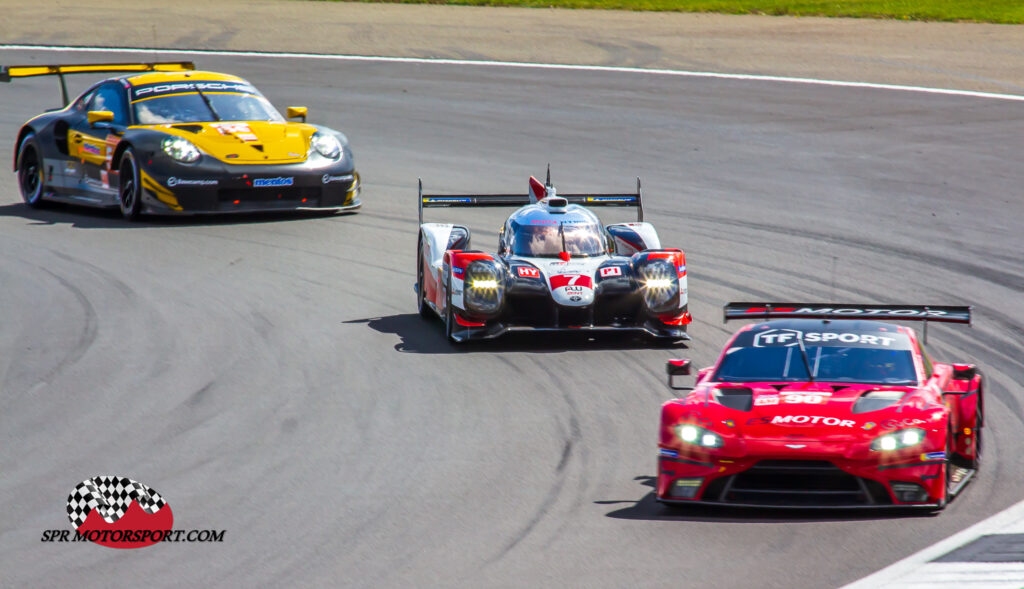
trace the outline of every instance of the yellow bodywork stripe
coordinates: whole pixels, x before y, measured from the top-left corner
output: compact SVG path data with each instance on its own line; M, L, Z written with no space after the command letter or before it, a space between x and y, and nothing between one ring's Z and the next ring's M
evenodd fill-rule
M143 170L140 170L140 173L143 187L153 192L156 198L168 206L173 210L178 211L182 211L183 209L174 195L173 192L157 183L154 179Z

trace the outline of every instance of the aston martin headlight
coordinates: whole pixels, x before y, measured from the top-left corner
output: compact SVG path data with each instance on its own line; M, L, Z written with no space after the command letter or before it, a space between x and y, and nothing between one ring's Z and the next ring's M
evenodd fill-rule
M717 434L698 426L691 424L681 424L676 427L676 435L683 441L687 443L705 447L714 448L721 447L723 443L722 438Z
M504 295L504 269L497 261L489 259L481 259L470 262L466 267L463 298L464 304L469 311L485 315L493 315L500 310Z
M641 287L641 291L645 304L650 311L656 314L664 313L676 310L679 305L679 285L676 266L664 259L648 259L641 263L637 272L637 277Z
M320 132L315 132L311 139L311 145L318 153L324 157L331 159L336 159L340 156L342 149L341 144L334 135Z
M168 156L177 161L184 163L192 163L200 159L201 153L197 147L191 142L181 137L171 136L163 139L162 144L162 149Z
M870 448L875 451L889 451L912 447L919 444L924 441L925 435L925 430L918 428L909 428L882 435L872 441Z

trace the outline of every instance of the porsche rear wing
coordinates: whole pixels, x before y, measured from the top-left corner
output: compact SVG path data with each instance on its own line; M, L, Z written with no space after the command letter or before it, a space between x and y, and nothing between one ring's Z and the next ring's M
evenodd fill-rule
M59 77L63 106L67 106L69 100L64 76L70 74L152 72L168 72L191 71L195 69L194 63L190 61L170 61L166 62L128 63L74 64L50 65L22 65L0 66L0 82L9 82L15 78L55 75Z
M475 207L520 207L537 201L531 200L530 194L424 194L422 181L420 178L418 193L419 223L423 224L423 208ZM638 177L636 193L628 194L560 194L556 196L572 203L586 206L633 207L637 208L637 221L642 222L644 218L641 183Z

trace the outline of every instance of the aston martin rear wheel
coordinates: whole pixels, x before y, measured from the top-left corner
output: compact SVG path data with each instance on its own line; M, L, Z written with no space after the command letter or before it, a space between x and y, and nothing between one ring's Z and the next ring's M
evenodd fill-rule
M42 196L44 189L44 172L43 163L34 134L30 133L22 141L18 155L17 170L19 186L25 204L34 208L41 207L44 203Z
M129 220L137 220L141 211L141 203L142 191L140 173L136 157L132 148L128 147L124 152L121 158L119 168L119 198L122 215Z

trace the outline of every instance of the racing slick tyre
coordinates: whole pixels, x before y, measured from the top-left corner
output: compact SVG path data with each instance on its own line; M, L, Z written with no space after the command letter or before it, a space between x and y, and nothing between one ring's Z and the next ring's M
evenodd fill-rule
M951 426L947 426L947 437L945 447L945 451L946 457L942 468L943 472L942 477L945 483L943 496L934 510L936 512L943 510L948 504L950 499L949 492L952 485L952 477L955 467L952 457L954 448L952 431Z
M138 219L141 209L142 188L139 168L133 148L128 147L122 155L119 166L119 199L121 212L125 219L132 221Z
M424 298L424 278L422 252L422 245L419 245L417 249L417 307L419 315L424 318L429 318L431 315L431 311Z
M454 310L451 299L451 271L449 270L446 279L446 289L445 312L444 320L445 328L445 336L448 341L453 344L461 343L453 337L454 327L456 322Z
M33 208L39 208L45 204L42 198L44 190L44 169L38 145L34 133L29 133L23 140L18 151L17 166L17 174L19 187L25 204Z

